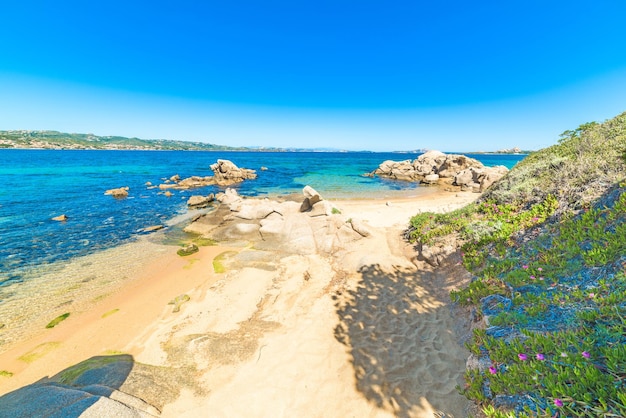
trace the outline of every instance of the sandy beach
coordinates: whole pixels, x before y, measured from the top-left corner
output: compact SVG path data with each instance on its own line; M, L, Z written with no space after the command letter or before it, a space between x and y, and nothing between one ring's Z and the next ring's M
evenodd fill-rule
M453 263L435 271L414 259L415 253L401 237L410 217L421 211L448 211L464 205L478 197L476 193L437 192L418 198L383 200L339 200L331 202L351 223L362 222L370 235L352 239L333 252L295 253L274 251L251 242L231 241L227 245L205 246L191 256L179 257L175 247L142 243L150 254L135 272L111 291L101 290L98 296L78 304L70 317L50 330L38 322L24 340L11 343L0 355L0 368L14 375L0 377L0 395L62 373L67 368L97 356L131 358L132 370L116 389L143 399L164 417L237 416L272 417L467 417L468 401L455 390L462 380L467 353L460 342L467 331L454 313L449 300L449 290L469 279L463 269ZM143 386L136 382L149 370L157 388L140 393ZM177 297L181 308L175 312Z

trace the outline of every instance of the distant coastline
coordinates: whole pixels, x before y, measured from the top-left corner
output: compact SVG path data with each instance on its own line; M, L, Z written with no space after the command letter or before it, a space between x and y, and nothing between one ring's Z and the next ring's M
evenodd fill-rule
M115 136L99 136L92 134L66 133L55 131L12 130L14 131L0 131L0 148L33 149L83 150L182 150L205 151L244 151L250 149L239 147L232 147L199 142L158 139L144 139Z
M330 148L310 148L290 147L286 148L264 147L233 147L208 143L178 140L154 139L142 139L133 137L111 136L100 136L92 134L72 133L66 133L48 130L9 130L0 132L0 149L36 149L59 150L110 150L173 151L227 151L250 152L320 152L371 153L375 151L363 150L354 151ZM494 151L486 151L466 152L460 154L505 154L523 155L533 152L517 148ZM429 149L416 149L403 151L391 151L395 154L421 154Z

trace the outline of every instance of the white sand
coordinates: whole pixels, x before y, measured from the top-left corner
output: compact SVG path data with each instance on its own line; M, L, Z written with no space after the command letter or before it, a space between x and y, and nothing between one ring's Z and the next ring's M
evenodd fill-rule
M92 356L115 352L132 354L136 362L172 367L189 366L194 370L195 387L183 388L177 400L162 407L163 417L352 417L405 417L466 416L467 401L454 388L461 383L467 354L458 342L457 328L449 309L448 289L464 279L462 270L454 268L433 273L411 264L400 234L417 211L444 211L463 205L478 195L444 193L415 199L332 201L345 214L363 220L373 230L373 237L359 241L341 255L293 255L280 259L273 268L247 267L215 274L212 262L217 255L226 251L253 252L248 248L202 247L200 252L188 258L177 257L174 250L152 263L119 291L94 303L91 308L74 314L58 326L16 345L0 354L0 368L15 373L11 378L0 377L0 395L53 374ZM175 314L167 303L178 295L187 294L191 299ZM38 354L29 363L19 359L30 352Z

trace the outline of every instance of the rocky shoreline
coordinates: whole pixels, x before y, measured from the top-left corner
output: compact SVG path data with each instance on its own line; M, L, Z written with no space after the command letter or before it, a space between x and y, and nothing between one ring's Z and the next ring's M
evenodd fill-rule
M326 200L310 186L305 186L301 197L291 196L287 198L273 200L267 199L249 199L241 196L233 189L227 189L225 193L217 194L216 199L219 203L217 209L199 217L183 230L228 245L234 242L256 242L256 248L278 250L291 254L329 254L341 250L349 243L370 235L368 228L358 219L348 218L332 203Z
M195 246L162 258L158 282L162 284L160 295L152 295L157 278L146 274L146 287L137 295L132 291L115 301L95 305L93 312L76 313L59 326L22 349L28 354L44 346L51 354L61 349L66 357L71 346L96 357L63 371L69 364L61 361L50 373L59 373L49 380L24 387L1 399L12 408L33 412L36 408L24 400L38 397L40 410L78 408L86 414L116 413L120 416L178 416L220 407L220 395L228 400L228 410L235 411L232 400L242 398L234 405L245 404L245 395L261 390L252 386L268 377L285 387L295 387L290 374L277 371L284 366L296 369L309 385L339 388L353 387L347 394L322 402L313 395L299 413L314 409L321 414L327 402L339 412L347 399L359 416L370 409L371 394L360 386L375 384L367 376L386 372L391 386L382 393L381 416L414 415L410 410L424 393L434 405L428 408L459 414L468 404L456 391L467 355L458 342L459 334L449 334L452 318L446 288L467 277L436 277L427 272L402 241L402 231L410 217L421 210L445 211L476 199L471 193L439 194L433 189L432 201L418 199L408 202L359 201L349 205L325 200L315 189L306 185L301 194L272 199L246 198L230 187L214 196L195 196L187 201L190 209L215 203L215 210L194 217L184 231L217 244L209 249ZM239 169L230 161L221 160L212 166L215 176L183 179L173 175L158 187L162 190L194 188L209 184L234 184L257 177L252 170ZM148 303L156 316L150 332L126 332L125 320L146 311ZM91 350L79 331L91 333L90 326L96 326L108 343L99 343ZM444 375L435 391L424 379L433 368ZM291 390L274 393L267 408L296 396ZM220 375L220 371L235 364L243 377ZM395 349L410 353L391 361L387 339ZM395 380L395 374L411 369L411 376ZM188 390L194 392L192 405L183 395ZM445 179L446 171L439 166L432 170ZM161 385L164 370L169 377L168 388ZM106 331L106 323L113 324L114 337ZM108 351L122 354L102 356L103 347ZM359 324L368 324L368 333L363 334ZM117 383L109 385L108 376L116 376ZM164 299L175 306L163 310ZM93 403L94 407L80 407L79 402ZM442 348L432 334L446 342ZM236 351L220 351L222 344ZM454 168L480 169L457 164ZM92 315L89 320L81 324L81 317ZM387 322L394 324L389 335ZM419 348L414 345L418 338L422 338ZM228 392L233 384L237 393ZM369 334L381 334L372 340ZM365 370L363 377L355 370Z
M137 282L81 312L75 312L60 325L0 356L5 368L17 373L6 382L17 390L0 399L10 410L35 411L76 408L88 417L115 412L122 416L193 416L207 409L229 411L237 417L249 395L280 386L288 389L266 393L268 401L256 404L258 417L297 397L306 404L288 409L298 415L334 410L343 416L351 411L361 416L371 409L370 394L359 387L373 383L354 372L364 367L368 375L386 372L390 378L401 371L412 370L411 375L396 381L383 394L386 403L380 406L380 417L397 416L396 404L417 405L421 394L427 394L433 409L458 414L467 404L455 391L467 355L448 330L452 321L444 293L434 296L433 277L418 268L406 256L401 234L409 216L420 210L442 210L474 199L469 192L462 197L433 190L432 197L402 201L328 201L311 187L305 187L300 195L277 199L245 198L231 188L216 196L216 210L195 219L187 229L215 241L215 246L201 247L190 256L165 255ZM300 383L312 387L325 387L338 396L324 393L299 398ZM435 391L423 378L433 367L445 375ZM390 360L386 342L391 337L394 349L410 352L402 361ZM360 330L360 322L381 335L373 340ZM151 326L137 325L148 310L154 315ZM20 359L35 352L40 356L28 366ZM387 321L405 320L394 325L393 335L387 335ZM28 386L23 385L40 379L42 372L53 377ZM291 373L283 373L285 367L298 372L298 384ZM384 368L366 362L371 356ZM38 398L36 406L26 400Z
M389 160L385 161L375 170L368 174L368 176L378 176L403 181L417 182L421 184L430 185L458 186L463 191L472 191L480 194L509 171L505 166L486 167L478 160L463 155L447 154L435 150L424 153L414 160L395 161Z

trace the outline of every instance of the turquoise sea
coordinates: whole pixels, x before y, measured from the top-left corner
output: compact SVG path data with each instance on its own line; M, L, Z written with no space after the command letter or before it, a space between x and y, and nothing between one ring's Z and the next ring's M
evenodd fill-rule
M3 149L0 154L0 287L22 282L26 271L32 272L49 265L92 253L131 241L141 234L142 227L159 224L168 224L168 220L187 212L186 203L189 196L221 191L215 186L186 191L173 191L174 196L167 198L157 188L149 189L146 182L157 185L177 173L181 177L213 175L208 166L220 159L229 159L240 167L257 170L258 178L237 186L239 193L248 196L298 194L305 185L310 185L328 199L345 198L381 198L418 195L422 189L418 185L362 176L376 169L383 160L415 159L420 154L376 153L313 153L155 151L99 151L21 150ZM510 168L525 156L521 155L469 155L488 165L504 165ZM105 190L124 186L130 187L128 199L117 199L103 194ZM68 215L68 222L54 222L51 218L63 214Z

